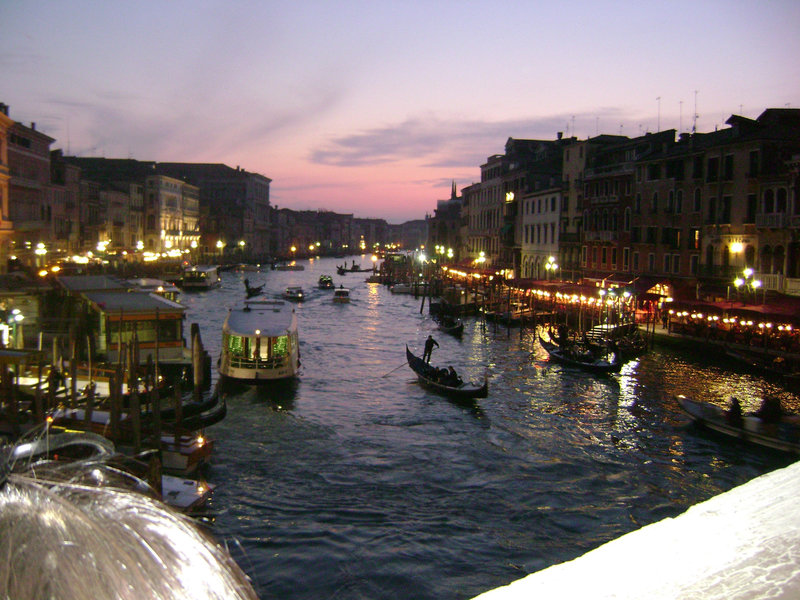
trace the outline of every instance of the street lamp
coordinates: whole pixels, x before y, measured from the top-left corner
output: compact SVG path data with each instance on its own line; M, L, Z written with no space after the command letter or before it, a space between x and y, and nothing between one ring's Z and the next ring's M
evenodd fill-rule
M555 257L549 256L547 263L545 264L545 268L548 281L551 277L550 276L551 271L553 274L553 279L555 276L555 271L560 267L555 261Z

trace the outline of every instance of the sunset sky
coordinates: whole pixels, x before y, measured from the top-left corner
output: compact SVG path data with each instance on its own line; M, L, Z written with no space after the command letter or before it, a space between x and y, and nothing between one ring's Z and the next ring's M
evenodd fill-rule
M662 129L691 130L696 103L698 131L712 131L734 113L755 118L767 107L800 107L800 4L797 0L633 2L571 1L292 1L68 1L6 0L0 3L0 101L10 105L10 117L56 138L54 146L74 155L165 161L226 163L271 177L271 204L292 209L325 209L398 223L433 213L437 200L449 198L452 180L461 188L480 179L480 166L489 155L502 153L508 137L554 139L559 131L582 138L608 133L633 136Z

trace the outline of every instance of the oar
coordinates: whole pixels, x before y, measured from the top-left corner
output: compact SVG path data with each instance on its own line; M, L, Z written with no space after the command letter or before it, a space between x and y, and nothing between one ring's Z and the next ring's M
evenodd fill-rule
M383 378L384 378L394 372L407 365L409 363L405 362L404 363L392 370L385 374L380 377Z

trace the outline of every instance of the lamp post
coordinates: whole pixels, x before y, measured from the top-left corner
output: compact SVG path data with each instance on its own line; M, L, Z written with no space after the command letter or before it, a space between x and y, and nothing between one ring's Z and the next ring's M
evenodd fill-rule
M545 267L547 278L547 280L550 280L551 276L550 274L552 273L555 279L555 271L560 267L555 261L555 257L550 255L546 264L545 263Z

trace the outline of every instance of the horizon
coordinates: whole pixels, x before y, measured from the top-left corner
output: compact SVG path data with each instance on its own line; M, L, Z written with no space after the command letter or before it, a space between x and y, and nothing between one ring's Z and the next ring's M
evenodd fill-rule
M765 4L678 1L664 8L619 1L600 5L583 0L565 11L561 5L542 4L345 2L335 5L317 1L275 6L246 1L238 3L143 2L129 5L37 1L1 6L0 15L10 33L3 37L4 97L11 118L57 139L51 147L72 155L170 162L221 163L269 177L271 205L294 210L326 210L398 224L432 215L439 200L448 200L453 180L459 190L480 180L480 166L490 156L503 153L507 138L555 140L559 132L580 139L606 134L631 137L664 130L709 132L722 127L733 113L754 119L768 108L800 107L796 60L800 47L794 28L800 20L800 4L786 0Z

